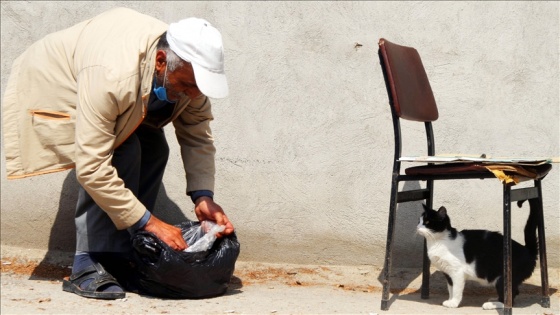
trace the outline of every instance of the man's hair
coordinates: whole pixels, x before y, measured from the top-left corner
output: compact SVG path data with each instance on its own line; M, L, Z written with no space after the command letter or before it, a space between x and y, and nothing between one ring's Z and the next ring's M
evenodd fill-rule
M181 66L186 62L174 53L169 46L166 36L167 32L164 32L160 38L157 44L157 49L159 50L163 50L166 52L167 60L166 58L167 66L167 71L172 72L176 69Z

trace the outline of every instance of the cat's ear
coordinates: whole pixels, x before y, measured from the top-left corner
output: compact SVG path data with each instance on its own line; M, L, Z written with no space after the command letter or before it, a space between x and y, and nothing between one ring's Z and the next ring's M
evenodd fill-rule
M423 203L422 205L425 211L431 210L427 207L427 205Z
M438 209L438 216L442 218L445 218L443 217L447 216L447 211L445 207L443 206Z

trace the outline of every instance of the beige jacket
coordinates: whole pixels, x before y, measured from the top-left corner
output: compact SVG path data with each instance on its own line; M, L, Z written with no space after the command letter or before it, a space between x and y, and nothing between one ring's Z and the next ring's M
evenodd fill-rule
M79 182L102 209L106 211L118 229L124 229L136 223L145 212L146 208L123 183L111 163L113 150L126 140L144 119L154 74L157 39L167 30L167 24L129 9L116 8L67 29L49 35L33 44L14 61L2 105L3 130L7 173L8 178L12 179L60 171L75 167ZM187 190L214 190L214 146L209 124L212 119L210 100L203 96L196 100L184 99L177 103L171 119L162 123L159 127L173 121L182 156L187 179Z

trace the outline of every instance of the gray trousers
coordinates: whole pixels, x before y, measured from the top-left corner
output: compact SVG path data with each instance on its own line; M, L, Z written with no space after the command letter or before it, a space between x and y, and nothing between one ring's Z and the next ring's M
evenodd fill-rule
M124 181L125 186L132 191L137 198L144 204L149 211L153 211L169 155L169 149L163 129L156 129L141 125L125 142L115 149L112 160L112 164L116 169L120 178ZM83 188L79 186L79 192L76 210L75 219L77 234L77 241L76 250L85 252L98 253L127 253L132 250L131 235L127 230L117 230L114 224L106 213L100 208Z

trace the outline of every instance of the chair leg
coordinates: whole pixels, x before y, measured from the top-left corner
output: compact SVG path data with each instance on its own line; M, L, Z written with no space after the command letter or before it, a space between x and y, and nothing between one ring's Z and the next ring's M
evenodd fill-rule
M422 275L421 298L424 299L429 299L429 295L430 289L429 285L430 283L430 262L427 251L427 243L424 239L423 254L423 270ZM433 202L434 180L427 180L426 187L429 192L428 198L426 200L426 206L431 209L433 206Z
M424 241L423 252L423 269L422 276L421 297L423 299L429 299L429 295L430 289L429 290L430 276L430 262L427 251L427 243L425 239Z
M538 239L539 257L541 273L541 289L542 295L541 302L541 306L545 308L550 308L550 300L549 291L548 276L547 263L546 248L545 235L544 216L544 212L542 194L541 181L536 179L535 184L538 190L538 201L537 203L539 208L538 211L539 215L538 222Z
M389 310L390 278L392 261L392 257L393 241L395 225L396 213L397 202L398 186L398 182L394 177L393 179L391 193L387 235L386 251L383 271L382 278L382 282L383 286L381 302L381 310Z
M504 304L503 315L512 315L512 271L511 252L512 252L511 237L511 188L509 184L504 184L503 203L504 201L503 208L503 288Z

